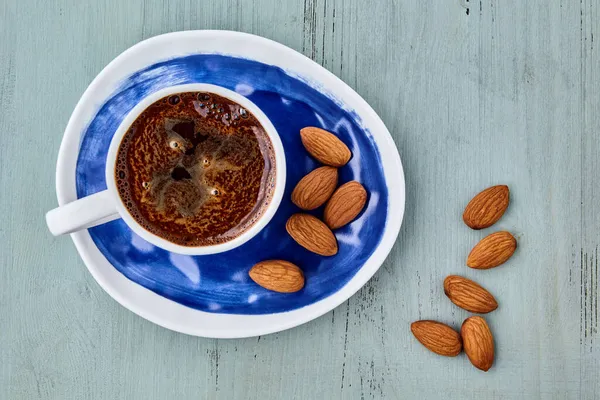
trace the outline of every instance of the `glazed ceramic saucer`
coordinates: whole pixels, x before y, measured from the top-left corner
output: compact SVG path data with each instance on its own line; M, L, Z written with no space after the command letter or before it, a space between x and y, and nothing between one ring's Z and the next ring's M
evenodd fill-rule
M404 213L405 191L403 171L395 144L380 118L360 96L338 78L311 60L289 48L267 39L243 33L224 31L189 31L166 34L143 41L121 54L96 77L79 101L67 126L60 150L57 168L57 194L60 205L106 189L104 174L107 153L112 136L123 119L138 102L149 94L168 86L200 82L223 86L247 97L265 113L279 132L286 153L287 183L281 205L268 225L254 238L236 249L216 255L188 256L168 252L154 246L135 234L119 219L72 235L75 245L90 272L102 287L121 304L144 318L169 329L193 335L218 338L247 337L281 331L317 318L345 301L364 285L380 267L396 240ZM322 257L309 252L295 243L285 232L285 222L290 215L299 211L289 200L295 184L307 173L318 166L301 145L299 130L306 126L317 126L333 132L348 145L353 155L351 162L339 170L340 184L352 180L362 182L369 194L366 207L355 221L335 232L340 252L334 257ZM295 294L281 294L264 290L248 278L248 271L256 262L273 258L289 260L302 268L306 278L305 288Z

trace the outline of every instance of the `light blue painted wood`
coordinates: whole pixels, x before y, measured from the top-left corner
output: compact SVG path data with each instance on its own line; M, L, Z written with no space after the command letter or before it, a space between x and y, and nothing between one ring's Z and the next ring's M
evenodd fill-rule
M600 391L600 358L598 253L600 218L598 206L599 168L600 91L598 46L600 2L463 0L428 6L427 2L334 0L276 1L270 0L207 2L147 0L88 2L69 0L3 0L0 5L0 246L0 396L7 399L299 398L504 398L595 398ZM365 288L339 308L316 321L286 332L253 339L221 341L188 337L159 328L117 305L92 279L67 238L52 239L44 226L43 214L55 205L54 172L60 137L75 103L95 75L115 56L141 39L169 31L206 28L242 30L275 39L313 58L354 87L379 113L394 136L407 172L407 212L399 241L381 270ZM451 272L471 277L493 291L501 306L487 317L496 338L497 364L486 375L472 368L464 355L449 360L427 352L409 333L409 323L420 318L438 319L457 327L468 314L452 305L443 295L442 279ZM461 212L468 199L483 187L506 182L513 192L508 214L493 228L480 232L471 231L461 221ZM510 230L518 236L519 250L507 265L490 271L469 271L463 263L471 247L485 234L499 228Z

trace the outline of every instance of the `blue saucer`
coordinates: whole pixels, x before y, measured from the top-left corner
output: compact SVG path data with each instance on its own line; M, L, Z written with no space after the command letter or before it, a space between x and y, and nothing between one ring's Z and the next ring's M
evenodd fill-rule
M280 68L255 61L221 55L210 54L185 56L152 65L130 76L99 110L83 134L76 170L77 196L81 198L105 189L105 161L112 135L129 111L142 99L153 92L172 85L200 82L219 85L235 91L249 98L269 117L281 136L287 159L287 182L284 197L276 214L264 230L247 243L233 250L216 255L191 257L167 252L150 244L133 233L121 219L88 230L98 249L115 268L130 280L166 298L186 306L205 312L239 314L268 314L288 311L309 305L327 297L341 289L358 271L377 247L384 233L388 211L388 192L378 150L369 132L361 127L361 122L355 113ZM294 242L285 231L285 222L290 215L300 210L290 202L291 191L301 178L320 165L308 155L301 142L299 132L305 126L317 126L335 133L352 151L353 157L348 165L340 169L340 185L353 179L362 182L369 194L367 205L357 220L335 232L339 245L339 253L332 257L322 257L309 252ZM293 294L281 294L264 290L248 278L248 271L255 263L267 259L287 259L302 268L306 278L305 289ZM322 208L313 213L321 217Z

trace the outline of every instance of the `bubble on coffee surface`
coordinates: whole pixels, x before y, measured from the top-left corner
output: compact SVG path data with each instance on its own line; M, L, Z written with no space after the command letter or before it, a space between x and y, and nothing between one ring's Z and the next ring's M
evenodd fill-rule
M152 104L134 123L122 141L117 157L118 171L128 171L118 188L125 205L127 198L132 205L127 207L134 219L147 230L171 242L186 246L210 245L229 241L245 231L262 216L271 199L273 188L270 184L276 173L271 143L264 129L254 116L236 103L216 95L194 92L178 94L177 107L173 107L171 96ZM245 112L242 120L237 113Z

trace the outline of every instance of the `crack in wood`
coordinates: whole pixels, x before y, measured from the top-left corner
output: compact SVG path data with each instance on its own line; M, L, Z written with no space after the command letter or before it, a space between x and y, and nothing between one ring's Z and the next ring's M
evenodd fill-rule
M206 350L212 363L211 368L211 375L214 375L215 379L215 391L220 391L219 384L219 369L220 355L220 351L218 341L215 341L214 349L210 350Z
M598 316L599 312L598 305L598 292L600 288L598 274L598 246L590 254L581 247L580 254L580 345L584 348L589 347L590 352L592 352L594 339L598 331Z
M316 24L317 20L316 13L316 0L304 0L304 8L303 31L303 53L309 57L313 60L315 60L316 52Z
M347 355L348 339L349 313L350 315L350 302L349 298L346 302L346 314L345 331L344 335L343 356L343 361L341 375L341 385L340 390L343 390L344 387L345 371Z

